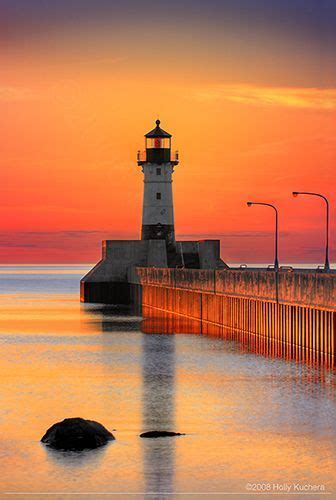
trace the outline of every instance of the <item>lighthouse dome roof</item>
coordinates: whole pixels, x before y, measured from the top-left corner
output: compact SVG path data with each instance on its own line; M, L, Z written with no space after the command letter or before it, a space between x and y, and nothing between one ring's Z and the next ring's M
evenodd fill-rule
M167 132L160 128L160 120L156 120L156 127L145 135L146 138L170 138L173 136Z

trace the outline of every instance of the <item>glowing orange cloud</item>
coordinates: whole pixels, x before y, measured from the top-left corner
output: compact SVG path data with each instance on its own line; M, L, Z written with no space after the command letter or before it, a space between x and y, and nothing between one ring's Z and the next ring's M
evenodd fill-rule
M332 88L328 89L310 88L299 88L255 86L249 85L219 85L198 90L194 94L197 99L208 101L215 100L225 100L248 105L267 106L279 106L314 109L331 110L336 109L336 89Z

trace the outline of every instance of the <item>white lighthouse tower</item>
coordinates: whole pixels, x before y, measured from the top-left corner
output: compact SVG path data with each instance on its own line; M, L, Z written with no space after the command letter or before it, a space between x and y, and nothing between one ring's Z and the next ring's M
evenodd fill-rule
M143 153L138 152L138 165L142 165L142 171L144 174L144 187L141 240L154 240L156 239L165 240L169 249L175 246L174 213L173 204L172 181L172 175L174 171L174 167L178 164L178 152L171 153L171 134L160 128L160 120L156 120L156 127L145 135L146 149Z

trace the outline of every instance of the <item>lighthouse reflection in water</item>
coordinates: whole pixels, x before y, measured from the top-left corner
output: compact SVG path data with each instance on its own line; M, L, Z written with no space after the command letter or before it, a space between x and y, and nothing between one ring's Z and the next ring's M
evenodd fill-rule
M120 321L114 322L112 318L127 313L127 309L119 309L115 307L103 306L97 310L103 314L102 328L104 332L115 331L123 332L125 328L139 330L146 335L142 335L142 411L141 432L156 430L170 431L176 429L175 414L175 341L174 330L176 326L172 318L168 318L164 316L152 316L136 322ZM143 439L144 478L147 492L174 492L174 456L176 439L157 439Z

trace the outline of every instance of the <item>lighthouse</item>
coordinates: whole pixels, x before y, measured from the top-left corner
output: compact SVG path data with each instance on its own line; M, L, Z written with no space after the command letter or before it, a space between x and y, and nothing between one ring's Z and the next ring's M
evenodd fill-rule
M175 248L174 210L173 205L172 178L175 166L179 164L178 157L178 153L171 150L171 141L172 135L164 130L160 126L160 120L156 120L156 127L145 135L145 146L146 148L144 152L138 151L138 165L142 167L142 171L144 175L144 183L141 240L165 240L168 249Z
M172 135L160 127L160 120L156 120L156 127L145 135L145 152L138 151L137 162L142 169L144 181L142 219L141 240L103 240L102 245L102 259L81 280L81 301L86 302L117 304L132 304L136 293L141 293L141 282L138 276L139 268L160 268L221 269L229 267L220 259L220 240L182 241L176 241L175 237L172 180L174 169L179 163L178 152L172 152L171 143Z

